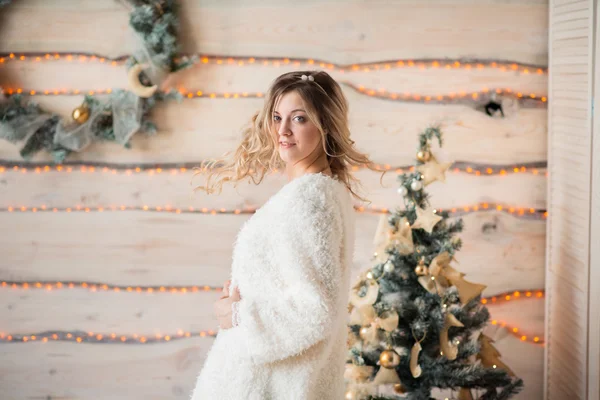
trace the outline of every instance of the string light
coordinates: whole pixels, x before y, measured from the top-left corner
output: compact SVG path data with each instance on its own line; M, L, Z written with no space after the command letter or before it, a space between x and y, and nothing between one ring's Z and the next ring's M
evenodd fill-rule
M485 305L486 304L498 304L507 302L512 301L525 299L530 298L545 298L545 289L529 289L531 290L512 291L506 292L492 296L486 297L481 298L481 303Z
M204 292L220 292L223 288L206 285L180 286L144 286L116 285L98 282L72 281L0 281L0 287L7 288L25 290L54 290L85 289L94 292L107 291L137 293L171 293L182 294ZM541 289L528 289L530 290L512 291L503 293L492 296L481 298L481 304L495 304L509 301L520 300L530 298L543 298L545 295L545 290ZM444 308L448 306L444 304Z
M6 288L26 290L35 289L51 291L54 290L85 289L94 292L107 291L137 293L173 293L182 294L204 292L221 292L222 287L216 287L205 285L199 286L195 285L191 286L168 286L164 285L158 286L145 286L115 285L106 283L78 281L0 281L0 287Z
M496 211L505 213L522 218L543 219L547 219L548 215L547 211L543 209L528 208L511 206L495 203L482 202L473 206L454 207L450 209L444 209L438 208L437 211L440 212L444 211L449 213L452 216L458 216L467 214L472 212L489 211Z
M68 96L88 94L90 95L99 94L110 94L113 90L112 88L104 89L71 89L59 88L39 90L35 89L17 88L12 88L1 88L0 92L8 96L19 94L33 96ZM184 88L179 88L178 91L186 98L223 98L227 99L231 98L235 99L244 98L263 98L265 94L262 92L250 92L232 93L226 92L222 93L216 92L205 92L198 90L188 90ZM170 90L160 92L166 95L172 91Z
M458 69L471 70L496 69L503 72L528 74L547 75L548 67L523 63L507 62L502 60L476 59L399 59L377 62L346 64L338 64L311 58L267 57L237 57L195 54L193 55L183 55L174 59L176 64L190 61L202 65L227 65L240 67L258 65L275 67L298 66L305 65L342 73L353 72L359 72L368 73L374 71L405 68L454 70ZM0 53L0 63L15 62L48 62L66 60L70 62L88 63L93 62L116 66L121 66L125 65L130 56L126 55L113 58L107 56L94 53L75 52L71 53L57 52L48 53L32 52L20 53Z
M520 101L523 107L538 107L545 106L548 97L531 93L525 94L520 92L516 92L512 89L508 88L503 88L492 89L484 88L480 91L476 92L468 92L462 91L446 94L426 95L408 92L400 93L390 92L385 89L381 89L377 90L359 85L355 85L349 82L341 81L339 82L349 87L362 94L380 99L416 103L448 103L465 104L486 102L492 100L495 94L512 97Z
M44 96L83 95L108 94L112 93L113 89L112 88L102 89L87 89L83 90L79 89L67 89L63 88L57 89L47 89L41 90L18 88L0 88L0 94L4 94L10 96L15 94L19 94L33 96Z
M540 299L545 297L545 289L528 289L530 290L510 291L487 297L481 298L481 303L485 305L503 303L511 301L520 300L531 298L536 298ZM542 345L544 345L544 341L541 337L533 335L526 335L521 333L521 329L515 326L512 326L503 321L492 319L491 321L491 325L501 327L507 329L508 332L522 341Z
M58 61L78 62L81 63L95 62L114 66L119 66L124 65L129 57L129 55L122 56L114 58L91 53L75 53L53 52L49 53L31 52L28 52L19 54L11 53L0 53L0 63L17 62L32 62L36 63Z
M0 207L0 212L65 212L69 213L74 212L83 212L87 213L94 212L127 211L139 211L184 214L209 214L213 215L222 214L253 214L257 208L236 209L214 208L200 208L191 206L186 208L174 207L170 205L162 206L150 206L146 205L140 206L113 205L107 206L87 206L77 205L70 207L51 207L43 204L39 206L16 206ZM482 203L478 205L468 206L447 210L437 209L438 212L446 211L449 216L460 216L471 212L490 211L497 211L507 213L521 218L534 219L546 219L548 215L548 211L531 208L510 207L493 203ZM373 206L366 207L364 206L354 205L354 210L360 213L383 214L392 214L389 208Z
M148 335L133 334L127 335L121 335L114 333L104 334L100 333L76 331L68 332L49 331L35 334L7 334L0 331L0 342L42 342L46 343L50 341L64 341L80 343L88 343L141 344L145 344L165 342L195 337L216 337L218 331L210 330L195 332L186 331L179 329L175 335L164 335L160 334ZM519 328L511 326L502 321L492 320L490 324L507 329L508 332L522 341L543 346L545 342L543 338L539 336L527 335L522 334Z
M216 337L217 331L211 330L196 332L185 331L180 329L173 335L163 335L161 334L147 335L134 334L130 335L121 335L114 333L104 334L100 333L76 331L50 331L33 334L7 334L0 331L0 342L42 342L46 343L50 341L65 341L79 343L93 343L136 344L145 344L165 342L195 337Z
M216 336L216 331L203 331L195 333L178 330L176 335L166 335L144 336L139 335L95 334L89 331L86 336L78 332L45 332L33 335L5 334L0 332L0 342L16 342L60 340L82 343L152 343L196 336ZM1 281L0 286L4 288L20 289L24 290L31 289L49 290L82 288L93 292L106 291L137 293L168 293L173 294L178 293L183 294L203 291L207 292L211 291L220 292L222 288L207 286L136 286L123 286L89 282L55 281L33 281L29 282ZM532 289L508 292L480 299L482 304L493 303L529 298L544 298L545 290ZM522 341L542 345L545 341L539 336L523 334L520 328L508 324L504 321L493 319L491 325L505 328L508 332Z
M199 166L202 162L147 164L140 164L90 163L85 164L74 162L59 164L32 163L0 161L0 174L9 172L30 173L38 174L51 172L78 173L121 174L132 175L145 173L150 175L161 174L180 175L194 172L194 168ZM542 175L549 176L546 170L547 162L536 162L514 165L498 165L492 166L474 163L459 162L454 162L449 171L456 174L463 173L479 176L486 176L530 173L534 175ZM392 171L397 174L401 174L414 171L414 166L392 166L388 164L373 164L374 168L380 171ZM354 172L368 168L363 166L351 166ZM272 174L278 174L275 170Z
M515 326L512 326L503 321L498 320L494 319L490 321L491 325L500 327L505 329L512 335L522 341L540 345L546 344L542 337L533 335L529 335L523 334L519 328Z
M470 92L460 91L456 93L429 95L408 92L402 93L396 93L383 89L377 90L339 80L340 84L347 86L364 95L385 100L414 103L421 103L444 104L449 103L464 104L479 103L491 100L494 93L512 97L520 101L522 107L546 107L547 97L533 93L526 94L515 92L510 88L489 90L483 89L477 92ZM19 88L2 88L1 92L8 96L19 94L34 96L68 96L86 94L92 95L97 94L110 94L113 89L48 89L42 90ZM223 92L205 91L194 89L187 89L182 87L177 89L184 98L192 99L197 98L224 99L261 98L266 95L262 92ZM170 93L171 89L161 92L166 95Z
M76 205L72 207L50 207L42 204L38 207L16 206L0 207L0 212L68 212L66 213L83 212L87 213L94 212L131 211L158 212L163 213L188 214L209 214L213 215L220 214L253 214L257 208L239 209L224 209L226 208L215 209L192 207L182 208L169 205L163 206L155 206L151 207L147 205L140 206L112 205L104 207L100 206L92 207L88 206Z
M124 344L139 343L144 344L164 342L195 337L216 337L217 331L211 330L196 332L186 331L179 329L176 334L170 335L155 334L151 335L132 334L126 335L120 335L113 332L108 334L90 332L74 331L70 332L58 331L50 331L33 334L7 334L0 331L0 342L35 342L66 341L80 343L105 343ZM542 337L522 334L519 328L506 324L504 321L492 320L490 324L506 329L509 333L518 338L522 341L540 345L546 344Z

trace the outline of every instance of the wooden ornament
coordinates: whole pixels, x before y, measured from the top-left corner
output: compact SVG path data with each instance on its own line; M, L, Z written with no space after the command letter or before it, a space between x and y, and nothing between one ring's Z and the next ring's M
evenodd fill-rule
M461 278L456 280L451 280L451 284L457 287L459 295L460 300L463 305L466 304L473 299L481 294L482 292L487 286L482 284L472 283Z
M417 218L413 224L411 229L418 229L420 228L431 234L436 224L440 222L443 218L435 213L435 209L429 205L424 209L417 207L415 209L417 216Z
M373 380L373 384L377 385L390 384L397 384L401 383L401 381L395 369L396 368L387 368L381 367L377 373Z
M421 339L415 342L411 350L409 363L409 367L412 375L415 379L422 375L422 370L418 362L418 358L422 348L420 343L424 340L426 336L426 331ZM416 339L415 335L413 330L413 337L416 341Z
M353 288L350 294L350 300L353 305L359 307L363 305L371 305L375 303L377 299L379 292L379 284L374 280L368 279L359 281ZM361 297L358 293L363 285L367 285L367 291L365 296Z
M505 371L511 376L515 376L514 372L505 364L500 360L501 355L499 351L493 346L493 340L489 337L483 334L481 334L479 338L480 347L480 351L478 355L477 354L477 359L480 359L483 366L487 368L497 368L501 369Z
M445 182L445 173L450 167L453 163L438 163L436 159L432 157L430 161L415 168L423 175L423 182L425 186L426 186L435 181Z
M418 378L422 373L422 369L418 363L418 358L419 354L422 349L420 342L416 342L413 346L411 350L410 367L411 373L414 378Z
M158 85L149 86L145 86L141 83L139 79L139 75L143 70L149 66L146 64L136 64L132 66L128 72L128 81L130 89L135 94L140 97L147 98L151 97L158 89Z
M445 322L444 327L440 333L440 347L443 354L448 360L455 360L457 356L458 352L458 346L453 344L449 342L448 337L448 332L450 327L462 327L464 326L452 313L448 312L445 317Z

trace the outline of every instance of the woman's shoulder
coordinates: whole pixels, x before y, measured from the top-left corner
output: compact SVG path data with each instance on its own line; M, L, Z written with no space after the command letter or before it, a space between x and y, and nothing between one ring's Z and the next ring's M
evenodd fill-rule
M283 189L274 206L270 217L273 222L273 231L278 232L282 235L291 235L295 237L317 238L326 233L332 231L338 232L341 230L342 210L340 206L342 188L344 184L329 176L319 173L301 175L290 182Z
M339 199L337 196L340 187L345 185L336 178L322 173L308 173L296 178L287 184L287 191L286 202L290 202L297 206L320 207L329 207L337 203Z

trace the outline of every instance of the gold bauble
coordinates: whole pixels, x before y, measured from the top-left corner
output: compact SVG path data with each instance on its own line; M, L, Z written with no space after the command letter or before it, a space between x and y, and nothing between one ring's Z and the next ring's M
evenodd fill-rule
M419 151L416 156L418 161L422 162L426 162L430 160L431 156L431 153L428 151Z
M415 273L419 276L423 276L428 274L429 272L427 267L426 266L418 265L415 269Z
M80 124L82 124L88 120L89 116L89 109L86 104L82 104L82 105L74 109L72 113L72 118Z
M427 266L426 266L424 258L421 258L421 259L418 264L416 268L415 266L415 273L419 276L421 276L429 274L429 271Z
M380 357L380 365L386 368L393 368L400 364L400 356L393 349L389 349L381 352Z
M394 392L400 394L405 394L406 392L406 388L401 384L395 384L394 387Z

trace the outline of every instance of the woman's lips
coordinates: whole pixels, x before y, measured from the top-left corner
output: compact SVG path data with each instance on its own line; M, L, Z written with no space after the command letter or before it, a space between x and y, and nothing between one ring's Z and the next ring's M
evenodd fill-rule
M289 148L295 146L295 143L280 143L280 146L284 148Z

